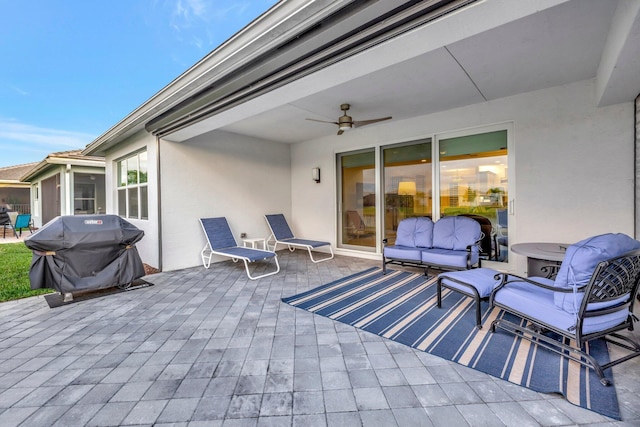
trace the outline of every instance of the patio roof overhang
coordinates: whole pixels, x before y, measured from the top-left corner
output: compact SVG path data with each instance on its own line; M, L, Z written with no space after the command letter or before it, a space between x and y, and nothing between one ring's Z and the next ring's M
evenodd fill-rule
M27 183L33 180L50 168L55 166L66 165L80 167L91 167L104 169L105 165L105 161L104 158L92 156L82 156L78 150L70 152L52 153L36 165L24 175L20 179L20 180Z
M527 2L501 0L461 1L386 2L282 2L288 5L300 5L298 12L287 16L275 7L228 41L87 147L84 153L101 154L127 136L142 129L177 143L217 129L274 141L293 143L322 137L335 132L330 126L304 120L309 117L333 121L339 114L338 105L351 102L353 115L364 118L392 115L396 121L545 88L590 79L597 79L596 104L601 106L632 101L640 90L640 4L631 1L609 2L586 0L546 0Z
M30 188L30 183L28 182L22 182L14 180L0 180L0 188Z

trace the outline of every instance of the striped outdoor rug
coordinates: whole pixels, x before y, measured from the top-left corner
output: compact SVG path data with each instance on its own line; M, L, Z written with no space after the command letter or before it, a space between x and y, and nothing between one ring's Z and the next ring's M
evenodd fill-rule
M289 304L455 362L536 391L561 393L571 403L597 412L615 419L621 419L615 388L602 386L596 374L574 362L570 362L556 354L501 331L491 334L489 324L499 316L511 316L496 308L487 313L488 303L483 303L483 329L479 330L475 327L474 307L471 299L450 291L443 292L442 309L436 306L436 279L409 272L388 270L385 276L378 267L367 270L282 300ZM600 340L590 344L589 352L602 362L609 360L606 342ZM607 370L607 375L612 381L611 372Z

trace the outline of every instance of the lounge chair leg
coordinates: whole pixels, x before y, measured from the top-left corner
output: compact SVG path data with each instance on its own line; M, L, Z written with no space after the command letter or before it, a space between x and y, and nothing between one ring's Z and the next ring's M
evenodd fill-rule
M272 272L267 273L253 277L250 272L248 263L246 259L243 259L245 266L247 276L252 280L256 280L265 277L270 276L276 274L280 271L280 268L278 260L276 255L276 257L273 257L275 261L276 265L276 270Z
M329 256L318 260L314 259L312 252L311 247L307 247L308 252L311 260L313 263L317 263L329 260L334 258L334 255L331 246L329 246L330 251L330 255Z
M213 253L209 251L209 255L204 255L207 250L209 246L207 243L201 252L201 256L203 264L203 265L207 270L210 266L211 261Z

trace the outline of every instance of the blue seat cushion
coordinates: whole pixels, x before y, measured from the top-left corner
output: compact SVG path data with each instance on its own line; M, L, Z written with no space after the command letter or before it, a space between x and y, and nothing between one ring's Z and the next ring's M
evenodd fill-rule
M226 255L232 257L246 258L251 261L256 261L264 259L272 258L276 256L276 254L272 252L249 248L241 247L231 247L227 248L223 248L215 249L215 251Z
M394 259L401 259L414 261L419 262L421 261L421 252L419 248L396 245L388 246L383 248L384 257Z
M484 298L489 296L494 288L500 283L500 279L496 280L495 277L498 273L498 271L487 268L478 268L474 269L442 273L438 276L442 279L442 284L449 288L455 289L468 292L468 288L461 284L447 279L450 278L463 282L476 289L480 297Z
M622 233L609 233L590 237L568 247L553 286L561 288L571 288L584 286L588 283L598 263L624 254L640 247L640 242ZM578 313L584 293L566 293L556 292L554 296L554 301L557 307L571 313Z
M576 325L576 316L556 306L554 299L555 292L550 290L523 282L510 282L495 293L494 298L496 303L510 308L510 311L518 312L533 319L539 319L547 324L570 334L574 334L572 327ZM620 311L604 315L585 318L583 325L583 334L601 331L618 325L626 320L628 315L628 310L620 310ZM528 279L551 285L553 281L543 278L533 277Z
M471 218L460 216L453 216L449 217L444 217L435 222L433 228L433 247L437 248L453 250L464 250L470 245L472 245L480 239L481 235L481 228L479 223ZM477 245L474 251L478 251Z
M467 258L468 252L465 250L454 250L435 248L430 248L432 249L422 251L421 254L423 263L438 265L442 265L460 268L467 268ZM478 262L479 253L471 253L471 263L474 264Z
M293 238L288 239L280 240L278 241L285 244L300 245L307 246L314 248L330 245L330 242L311 240L307 239Z

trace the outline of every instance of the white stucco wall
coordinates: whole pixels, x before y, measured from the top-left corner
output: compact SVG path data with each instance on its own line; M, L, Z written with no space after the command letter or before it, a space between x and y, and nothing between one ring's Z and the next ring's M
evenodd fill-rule
M201 265L200 253L206 241L198 218L225 216L239 244L241 244L240 233L246 233L249 238L268 237L269 231L263 215L270 213L281 213L291 218L291 191L290 146L224 132L215 132L200 136L184 143L161 142L163 266L164 271Z
M145 232L145 237L136 245L143 262L155 267L160 266L158 254L158 217L157 213L158 195L156 183L158 178L156 155L156 138L142 130L106 154L105 159L106 185L106 202L108 214L118 214L117 207L117 161L143 149L147 149L148 159L148 210L149 216L148 220L126 219Z
M515 217L510 218L510 244L530 241L574 242L591 235L610 232L622 232L633 236L634 216L633 161L633 103L626 103L596 109L595 81L591 80L533 92L430 115L358 129L338 137L333 134L321 139L292 145L292 217L301 234L313 234L336 241L336 153L411 140L440 133L512 121L514 148L508 155L515 156L515 183L510 182L510 197L515 197ZM309 176L314 165L323 169L322 184L315 184ZM524 272L524 260L521 256L516 257L516 271ZM514 183L518 189L513 193Z

